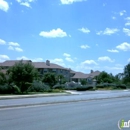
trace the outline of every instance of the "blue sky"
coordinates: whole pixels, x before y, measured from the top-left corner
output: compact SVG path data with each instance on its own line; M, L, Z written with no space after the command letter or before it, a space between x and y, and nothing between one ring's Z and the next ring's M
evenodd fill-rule
M7 60L32 59L30 60L34 61L45 62L47 59L54 63L61 65L67 68L70 68L76 71L80 71L85 73L89 73L91 69L95 70L104 71L115 74L119 73L123 71L124 66L130 62L130 11L129 7L130 3L130 0L76 0L0 0L0 18L1 16L0 25L0 62Z

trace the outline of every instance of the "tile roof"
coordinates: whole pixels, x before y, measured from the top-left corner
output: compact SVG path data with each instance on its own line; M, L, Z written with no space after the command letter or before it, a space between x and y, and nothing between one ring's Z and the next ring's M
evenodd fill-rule
M74 79L79 79L77 78L85 79L89 77L95 78L94 77L99 75L100 73L100 71L95 71L95 72L88 74L87 74L80 72L75 72L75 75L71 78Z
M2 63L0 63L0 66L9 66L9 67L14 65L14 64L19 62L21 60L8 60ZM23 60L23 63L33 62L31 60Z
M52 63L51 62L49 66L45 64L47 63L43 62L32 62L32 64L33 64L35 68L48 68L53 69L51 68L58 69L63 69L68 70L68 69L56 64Z
M87 78L88 76L88 74L85 74L81 72L75 72L75 75L71 78L73 79L77 78L76 79L80 78L84 79L82 78Z
M96 71L94 72L89 74L90 77L94 78L94 77L99 75L101 72L100 71Z
M23 64L24 63L32 62L32 66L33 64L35 68L51 68L52 70L52 68L56 69L60 69L69 70L68 68L65 68L59 65L52 63L49 64L51 65L46 65L46 62L33 62L30 60L23 60ZM8 60L2 63L0 63L0 66L6 66L10 67L14 65L16 63L20 61L21 60Z

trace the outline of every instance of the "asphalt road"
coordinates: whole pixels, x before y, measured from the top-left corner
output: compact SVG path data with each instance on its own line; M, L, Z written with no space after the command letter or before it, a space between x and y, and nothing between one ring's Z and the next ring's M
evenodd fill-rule
M65 96L66 95L60 96L55 96L45 97L29 98L12 99L0 100L0 108L2 107L15 106L22 105L26 105L31 104L29 105L38 104L44 104L63 102L67 102L80 101L97 99L108 98L120 97L125 96L129 96L130 98L130 91L96 91L78 92L72 91L76 93L75 95Z
M117 124L120 119L125 119L123 120L128 121L130 118L130 98L116 98L112 99L107 99L103 100L89 101L73 102L69 103L53 104L40 106L36 106L13 108L8 108L0 109L0 130L118 130Z

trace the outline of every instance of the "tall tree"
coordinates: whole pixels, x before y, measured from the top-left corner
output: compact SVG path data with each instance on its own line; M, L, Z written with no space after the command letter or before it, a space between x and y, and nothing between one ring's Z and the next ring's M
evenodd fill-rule
M6 77L4 73L0 71L0 85L2 85L6 83L7 81Z
M130 63L128 63L124 68L124 78L123 79L124 83L130 83Z
M32 64L28 62L29 63L23 63L22 59L20 62L16 63L15 64L15 65L10 68L9 68L7 72L9 76L9 80L14 83L18 86L22 93L26 91L28 89L29 85L28 83L32 83L35 78L37 77L38 73L37 71Z
M43 82L47 84L52 88L57 82L56 75L53 73L46 73L43 78Z

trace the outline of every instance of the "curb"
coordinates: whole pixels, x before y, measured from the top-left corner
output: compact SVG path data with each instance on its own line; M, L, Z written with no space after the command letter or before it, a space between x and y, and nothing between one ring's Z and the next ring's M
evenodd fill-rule
M52 102L48 103L50 102L42 103L26 104L14 105L6 106L0 106L0 109L9 108L16 108L23 107L27 107L31 106L29 107L33 106L37 106L48 105L52 105L65 103L69 103L82 102L91 101L104 100L111 99L124 98L130 97L130 95L126 95L128 96L123 96L113 97L99 98L84 99L77 100L63 101L58 101L54 102L56 101Z
M61 96L68 96L73 94L69 93L61 93L63 94L58 93L60 94L56 93L54 94L45 94L39 95L41 94L37 95L19 95L13 96L15 95L11 96L0 96L0 100L13 99L18 99L27 98L31 98L44 97L48 97ZM76 95L76 94L75 93L75 95Z

